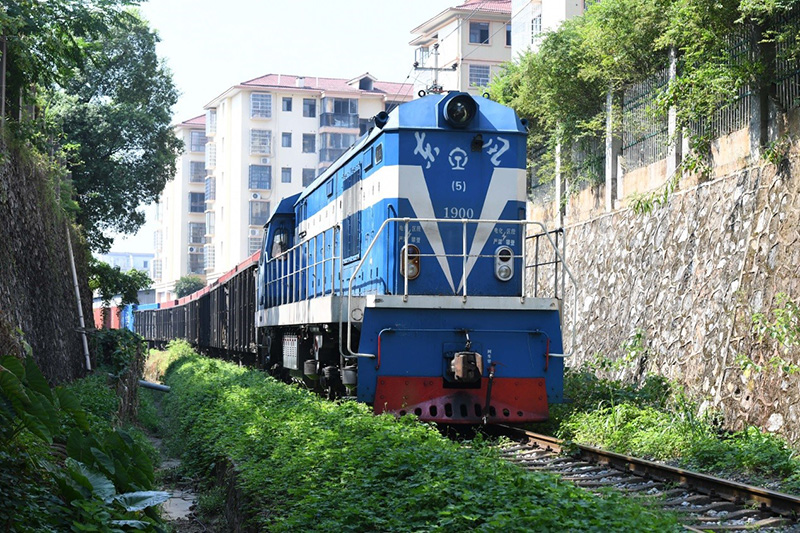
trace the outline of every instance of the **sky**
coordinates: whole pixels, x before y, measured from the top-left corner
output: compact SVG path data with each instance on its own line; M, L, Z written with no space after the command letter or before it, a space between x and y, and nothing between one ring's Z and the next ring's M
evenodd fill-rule
M462 4L464 0L348 0L344 1L210 0L151 0L141 4L140 11L160 36L157 52L171 71L180 96L173 110L173 120L176 124L204 113L204 105L233 85L270 73L342 78L351 79L367 71L381 81L405 82L414 80L414 48L408 44L414 37L411 30L448 8ZM111 251L126 252L153 252L154 207L145 208L149 222L133 237L116 239Z

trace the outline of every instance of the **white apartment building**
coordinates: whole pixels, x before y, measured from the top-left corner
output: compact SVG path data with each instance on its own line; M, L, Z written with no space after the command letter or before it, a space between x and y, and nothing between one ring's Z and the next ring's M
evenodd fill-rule
M437 86L443 91L453 90L466 91L480 95L503 64L512 60L511 24L512 0L466 0L463 4L443 11L411 31L416 37L409 44L415 48L415 67L418 75L415 85L415 92L421 89L429 90Z
M512 57L515 61L528 50L536 51L541 41L542 36L547 32L556 30L564 21L584 13L587 6L586 0L512 0L512 16L511 27Z
M299 192L355 142L371 125L375 114L413 98L413 87L409 84L382 82L366 73L351 80L278 74L268 74L231 87L206 105L206 151L205 274L210 283L258 250L262 241L263 226L281 199Z
M173 126L175 133L185 144L184 152L177 160L175 178L167 183L156 208L157 229L154 233L154 244L155 254L152 271L157 303L168 301L175 298L174 288L176 281L182 276L194 274L204 277L203 247L205 232L205 186L206 182L205 153L207 140L205 133L205 115L201 115Z

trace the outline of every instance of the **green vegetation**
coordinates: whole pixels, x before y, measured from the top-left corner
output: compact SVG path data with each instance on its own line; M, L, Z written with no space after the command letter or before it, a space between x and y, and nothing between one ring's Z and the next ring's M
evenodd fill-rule
M205 283L201 277L196 275L187 275L178 279L175 286L175 291L178 298L181 298L197 291L205 287Z
M614 128L620 130L620 97L623 91L667 68L670 54L674 53L678 63L678 77L659 91L651 102L643 102L649 116L665 117L671 106L676 110L677 128L687 134L693 153L685 155L682 166L685 171L703 173L708 170L706 156L714 133L697 127L718 111L734 102L743 88L758 89L774 80L774 57L777 53L783 59L796 60L800 51L797 25L784 23L780 18L796 12L797 2L790 0L605 0L591 3L584 15L567 21L556 30L544 35L537 52L524 54L491 82L490 91L492 98L515 108L530 124L529 146L547 149L536 163L538 179L553 177L556 147L560 145L561 169L578 180L592 179L592 175L570 160L572 147L585 148L587 140L604 135L606 122L606 95L612 93ZM658 206L677 184L670 182L663 190L637 199L637 208L646 211ZM748 53L753 43L759 43L755 53Z
M31 357L22 362L11 356L0 357L0 502L0 526L6 531L25 533L60 532L66 531L115 533L134 530L162 531L160 518L154 506L166 500L168 494L153 490L153 468L148 446L143 445L143 437L115 426L118 403L113 390L108 388L102 375L96 375L64 387L50 388Z
M7 45L7 88L0 96L5 102L6 116L0 118L8 125L9 139L44 160L51 174L58 177L53 189L66 196L62 207L74 217L92 248L99 251L106 251L112 242L103 231L135 232L144 222L144 215L137 208L156 199L174 173L175 161L181 144L170 128L170 109L178 99L170 74L157 58L154 47L159 38L131 7L139 3L134 0L9 0L0 14L0 39Z
M579 443L601 447L616 452L668 462L696 470L739 479L745 477L751 483L776 485L788 492L800 493L800 460L794 450L778 437L752 427L736 432L723 432L713 414L698 415L698 406L687 398L681 390L658 377L648 377L641 386L597 378L591 369L569 370L565 377L565 395L575 402L554 406L551 411L552 419L546 426L537 425L536 430L552 431L559 437Z
M755 336L759 345L773 353L764 364L757 364L748 357L740 355L738 360L744 369L750 369L760 372L766 368L776 369L786 374L794 374L800 372L800 365L791 361L791 357L796 355L796 348L800 343L800 305L784 293L778 293L775 298L777 306L770 311L772 318L762 313L754 313L752 317L752 332Z
M93 291L99 293L103 306L107 308L114 297L120 296L120 307L130 304L138 304L138 291L149 288L152 284L152 280L146 272L133 269L127 272L122 272L119 266L111 266L105 262L90 258L89 263L89 288Z
M239 488L251 521L263 531L642 531L676 531L675 520L634 504L617 494L598 497L549 476L528 472L498 458L497 451L478 438L465 448L442 437L433 427L419 423L412 417L373 416L367 406L351 402L335 403L324 401L305 390L280 384L263 373L191 354L173 361L165 380L173 389L163 407L171 425L168 432L183 451L182 460L188 474L205 480L208 487L216 486L216 474L228 464L236 465ZM208 507L220 506L219 493L208 496ZM187 353L186 343L173 343L172 348Z

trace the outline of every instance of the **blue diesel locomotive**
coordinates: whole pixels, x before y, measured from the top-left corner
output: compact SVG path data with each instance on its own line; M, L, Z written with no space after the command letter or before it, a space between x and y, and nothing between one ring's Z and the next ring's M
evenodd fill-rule
M446 423L523 422L547 419L549 404L562 400L563 358L561 319L564 274L569 274L556 246L543 224L526 220L526 127L512 109L487 99L458 92L428 95L375 117L375 126L300 194L283 200L267 223L256 275L255 326L263 363L279 374L312 383L331 397L353 396L374 406L375 412L414 413L424 420ZM550 265L547 296L542 297L540 268ZM526 246L534 234L546 238Z

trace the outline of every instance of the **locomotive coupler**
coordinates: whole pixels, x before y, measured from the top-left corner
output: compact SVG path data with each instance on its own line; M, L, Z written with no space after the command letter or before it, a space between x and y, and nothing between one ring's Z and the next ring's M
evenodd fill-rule
M450 364L450 368L453 380L462 383L472 383L479 382L482 376L483 370L482 356L476 352L468 351L455 353Z

